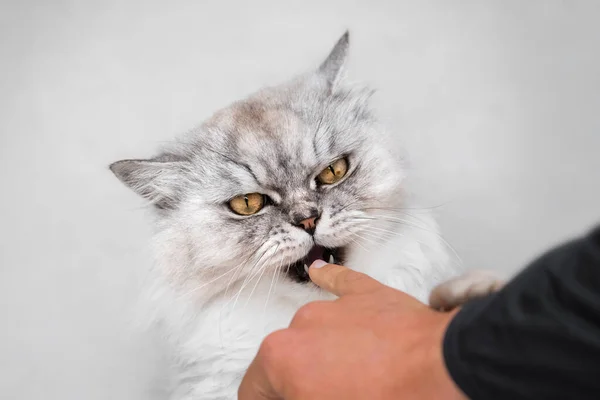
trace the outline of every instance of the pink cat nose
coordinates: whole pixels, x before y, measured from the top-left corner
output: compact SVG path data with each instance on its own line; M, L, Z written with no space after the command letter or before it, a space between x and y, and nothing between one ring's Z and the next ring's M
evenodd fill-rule
M314 230L316 226L316 221L317 217L310 217L299 222L299 226L300 224L304 229L308 231L310 230Z
M320 216L317 212L312 212L308 218L304 218L301 216L299 217L292 223L296 226L303 229L311 235L314 235L316 228L316 226Z

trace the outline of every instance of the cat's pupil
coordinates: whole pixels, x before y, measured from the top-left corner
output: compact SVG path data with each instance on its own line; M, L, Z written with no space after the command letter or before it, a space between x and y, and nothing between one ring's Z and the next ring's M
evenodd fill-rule
M246 195L244 198L247 209L249 207L249 203L248 198Z
M331 172L334 176L336 175L335 171L332 165L329 165L328 167Z

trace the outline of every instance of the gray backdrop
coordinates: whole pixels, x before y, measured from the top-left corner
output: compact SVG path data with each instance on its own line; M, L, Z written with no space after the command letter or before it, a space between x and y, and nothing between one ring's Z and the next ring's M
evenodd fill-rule
M131 309L148 257L146 244L150 230L139 200L112 177L105 166L118 158L148 156L161 143L194 126L212 111L264 84L274 83L316 65L346 28L352 29L350 78L370 82L380 89L376 99L388 125L406 145L412 157L411 175L424 194L426 205L436 206L444 232L468 267L489 267L510 275L549 245L584 231L600 218L600 119L600 30L598 1L503 1L365 1L243 1L3 0L0 6L0 224L0 399L146 399L156 359L147 343L130 332Z

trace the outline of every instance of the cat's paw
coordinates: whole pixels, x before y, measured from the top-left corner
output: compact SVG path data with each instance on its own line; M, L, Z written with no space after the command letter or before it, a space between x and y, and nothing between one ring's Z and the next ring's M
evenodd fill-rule
M504 286L505 282L490 271L480 270L472 270L460 276L442 283L434 288L430 296L429 303L432 308L444 311L448 311L463 304L471 299L484 296L499 290Z

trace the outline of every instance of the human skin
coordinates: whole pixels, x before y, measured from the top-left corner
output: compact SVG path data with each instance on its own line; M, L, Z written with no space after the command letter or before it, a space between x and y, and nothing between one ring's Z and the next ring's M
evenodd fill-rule
M299 309L288 328L274 332L266 337L243 379L238 392L239 400L283 399L287 400L386 399L438 399L457 400L466 398L456 386L446 370L442 352L442 344L445 331L457 310L447 313L438 312L405 293L381 284L368 276L339 265L326 264L318 259L309 269L310 279L323 289L339 296L336 300L310 303Z

